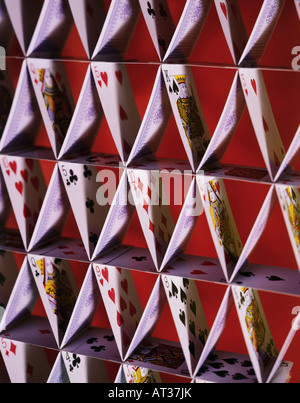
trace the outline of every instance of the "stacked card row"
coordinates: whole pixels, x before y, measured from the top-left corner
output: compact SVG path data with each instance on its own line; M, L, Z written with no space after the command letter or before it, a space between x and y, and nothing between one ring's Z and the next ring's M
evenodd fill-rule
M1 32L5 38L1 45L8 49L14 32L17 38L23 54L27 56L42 55L49 57L60 55L66 43L74 23L88 59L115 60L122 59L126 53L139 18L143 18L160 61L175 60L187 61L201 34L211 8L215 7L233 62L237 65L252 65L259 62L266 48L281 14L285 1L264 0L255 24L249 36L241 13L238 0L187 0L176 25L167 0L153 0L149 1L141 0L114 0L110 1L84 0L48 0L44 1L38 0L32 1L32 7L28 10L23 0L1 0ZM295 16L299 9L299 1L295 0Z
M1 339L0 348L7 372L12 382L145 382L161 382L165 375L179 377L179 382L201 381L220 382L284 382L287 378L293 363L282 361L299 327L299 316L296 312L282 347L277 348L267 321L258 290L240 285L219 285L219 289L214 291L214 313L212 324L208 324L206 313L209 309L205 295L194 279L166 273L161 275L145 273L144 281L151 285L150 294L146 295L139 290L134 272L114 265L92 264L87 264L81 273L82 285L78 286L72 261L32 254L25 257L19 272L11 252L1 254L1 279L5 289L11 288L10 297L2 293L3 300L1 318ZM246 354L219 351L216 347L229 320L232 310L236 311L247 350ZM179 341L168 340L168 334L163 338L152 336L163 313L166 303L170 309L172 324L176 329ZM37 300L41 300L46 315L38 316L33 313ZM259 327L249 326L254 314ZM113 372L116 379L110 379ZM230 336L235 341L236 334Z
M39 158L64 160L73 158L81 161L103 163L103 149L100 145L100 156L93 155L93 145L97 139L98 130L105 122L112 137L117 155L112 156L106 163L117 166L119 162L128 167L139 162L145 162L146 157L156 157L170 121L174 119L176 124L174 136L181 144L186 157L187 164L186 168L194 172L199 172L204 169L220 168L220 162L226 153L244 115L249 116L253 129L249 128L249 134L255 138L267 172L264 179L274 182L287 179L284 175L293 169L299 158L300 125L292 124L292 141L288 144L283 144L284 134L279 132L264 79L264 71L254 68L241 68L232 71L233 79L220 116L213 130L209 129L198 93L202 92L196 85L194 76L196 72L190 66L179 64L166 64L158 67L153 78L153 83L143 117L128 72L129 65L111 62L97 62L87 63L84 80L76 103L73 95L66 70L66 63L62 61L30 58L23 61L15 89L9 71L3 71L1 75L1 86L3 94L2 135L0 144L1 153ZM35 145L42 125L46 130L49 147L43 150ZM145 66L133 65L142 78ZM79 63L73 62L70 68L77 68ZM296 122L296 117L292 114L291 119ZM196 74L202 75L197 69ZM297 80L293 83L297 86Z

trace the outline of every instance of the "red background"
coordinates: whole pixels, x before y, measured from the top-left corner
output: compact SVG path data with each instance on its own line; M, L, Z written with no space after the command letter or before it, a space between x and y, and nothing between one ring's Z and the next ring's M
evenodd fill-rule
M260 65L272 68L263 72L275 118L286 149L290 143L299 124L299 103L300 75L290 69L293 56L291 52L294 46L299 46L299 21L293 1L287 0L280 18ZM225 103L235 71L233 68L221 68L222 64L233 67L231 57L213 4L201 35L190 58L191 63L201 64L192 68L200 100L210 132L213 133ZM143 18L141 14L125 59L153 62L139 65L129 62L128 70L140 115L144 115L153 85L159 61ZM277 204L266 229L251 259L252 262L286 267L298 270L281 213L279 205ZM227 180L225 183L232 209L241 238L245 242L266 194L268 189L266 185L246 183ZM222 162L259 167L265 167L247 109L225 154ZM300 305L300 298L266 292L260 292L262 302L276 345L280 348L290 328L293 317L291 311L294 306ZM66 65L75 100L78 98L88 64L87 59L75 26L74 26L62 56L70 60ZM186 253L206 256L217 257L205 218L201 215ZM221 285L197 282L201 299L210 328L226 289ZM237 316L233 309L217 349L247 353ZM187 160L173 116L172 117L159 149L158 156ZM262 4L263 0L243 0L239 2L248 33L250 33ZM167 306L153 335L172 340L178 340L176 330ZM115 146L107 124L104 118L93 150L117 154ZM133 272L142 303L146 304L156 277L155 275ZM285 358L294 362L291 381L300 382L300 340L298 332ZM138 220L135 214L124 243L146 247L146 243ZM174 20L178 21L185 2L178 0L171 0L169 4ZM10 56L7 63L16 84L22 59L17 60ZM72 262L79 285L82 283L87 265L79 263ZM71 215L65 234L73 236L75 232L79 239L79 233L74 219ZM42 161L45 177L49 182L54 164L54 161ZM49 147L49 141L43 127L37 140L37 144ZM97 315L95 324L110 327L107 318ZM16 40L7 56L20 54ZM173 211L175 218L181 209L173 207ZM21 266L23 255L15 254ZM15 227L14 218L11 217L10 225ZM279 71L277 67L283 67L286 71ZM39 306L36 311L40 313L43 309ZM164 380L176 380L167 376Z

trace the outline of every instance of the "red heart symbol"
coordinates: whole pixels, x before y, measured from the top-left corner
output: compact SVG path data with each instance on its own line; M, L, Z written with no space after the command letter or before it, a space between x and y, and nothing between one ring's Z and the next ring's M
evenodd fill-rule
M190 273L196 275L200 275L207 274L207 273L200 270L194 270Z
M127 307L127 304L125 300L121 297L120 298L120 307L123 312Z
M251 79L251 83L252 87L254 90L257 96L257 88L255 79Z
M125 280L121 281L121 286L126 293L127 295L128 291L128 284L127 279L123 279Z
M9 165L13 172L16 174L17 168L17 166L16 161L11 161L13 162L9 162Z
M127 120L128 118L127 114L124 109L123 109L121 105L120 104L120 109L119 113L120 111L120 116L121 120Z
M109 278L108 274L108 270L106 266L101 272L102 272L102 276L104 277L107 282L108 282L108 276Z
M223 13L227 20L227 11L225 3L221 2L223 3L220 3L220 6Z
M25 159L25 162L29 169L32 170L34 162L33 160L29 159Z
M267 123L264 118L263 116L263 125L265 132L268 132L269 131L269 127Z
M116 70L115 73L116 77L122 86L122 80L123 76L122 75L122 71L118 70Z
M38 177L32 177L31 179L31 183L36 190L38 190L39 186L39 181Z
M108 76L106 72L102 73L104 72L101 72L100 75L106 86L108 85Z
M22 195L23 191L23 185L21 181L17 182L15 182L15 186L19 193Z
M29 218L31 215L31 211L26 204L24 204L23 213L23 214L25 218Z
M124 323L124 320L121 314L117 311L117 323L119 327Z
M113 288L109 290L108 291L108 295L113 302L114 304L115 302L115 292Z
M216 264L212 262L208 261L204 261L204 263L203 261L201 265L208 266L215 266Z
M21 170L20 173L25 182L27 182L28 178L28 172L25 168L25 170Z
M98 80L98 83L101 88L102 86L102 81L100 80Z
M130 314L130 316L133 316L137 313L136 308L132 303L130 300L129 310Z

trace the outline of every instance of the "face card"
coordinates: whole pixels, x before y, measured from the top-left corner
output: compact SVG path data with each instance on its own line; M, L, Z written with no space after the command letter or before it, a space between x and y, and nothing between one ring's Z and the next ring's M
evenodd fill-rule
M207 219L214 243L218 255L226 278L231 274L239 258L242 248L242 244L234 221L223 179L217 178L211 178L203 181L203 178L199 178L198 183Z
M201 32L212 4L212 0L188 0L185 5L184 9L166 53L164 57L164 61L168 61L170 59L181 59L186 60L188 59L199 36Z
M42 170L39 161L20 157L3 156L1 160L1 167L8 192L24 244L27 249L40 211L40 210L44 196L46 192L46 185Z
M28 65L33 87L41 113L54 154L57 158L68 130L73 115L74 107L74 101L63 62L56 62L52 60L40 59L28 59Z
M239 70L242 85L248 109L255 133L267 168L272 179L274 179L277 172L282 162L285 155L285 151L272 110L263 77L262 72L256 69L246 69L244 68Z
M167 0L160 1L156 0L151 0L147 1L139 1L142 12L148 29L154 45L160 60L163 60L166 53L171 40L175 29L175 25L171 14L169 9Z
M58 345L60 344L69 322L76 300L78 293L78 287L71 268L69 261L60 259L33 255L29 255L28 258L32 273L39 291L41 297L51 326Z
M138 294L130 271L128 270L110 266L102 266L94 263L94 270L109 319L121 356L124 358L142 315L142 309Z
M193 374L208 336L209 331L197 288L195 281L188 279L167 275L163 277L163 282L167 297L174 321L190 373Z
M245 287L232 286L233 295L242 330L246 344L257 378L259 382L265 382L275 362L278 352L269 328L257 290Z
M193 170L196 170L200 162L204 155L210 141L210 136L201 107L191 69L186 66L180 65L165 65L164 70L164 77L176 123L184 145L184 147Z
M141 124L141 120L132 89L127 70L125 64L109 63L105 63L93 62L92 69L97 89L105 116L115 143L122 161L126 161L130 153Z

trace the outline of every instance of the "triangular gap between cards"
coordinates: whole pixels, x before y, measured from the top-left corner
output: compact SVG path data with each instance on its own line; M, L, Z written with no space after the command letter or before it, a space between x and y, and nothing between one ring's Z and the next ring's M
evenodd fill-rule
M119 3L118 0L113 0L109 6L105 20L91 58L93 60L122 60L127 50L140 15L140 7L137 1L126 6L126 11L124 12L123 7L119 7ZM118 24L113 22L118 21Z
M73 17L75 25L84 48L85 52L89 59L90 59L94 50L104 24L106 16L106 8L103 0L89 0L88 2L84 0L70 0L69 4Z
M271 106L264 79L263 73L260 69L239 68L239 73L246 101L248 110L262 155L271 178L273 181L286 153Z
M2 151L6 151L13 150L15 153L23 151L25 147L32 147L34 143L42 125L42 120L38 110L38 106L34 95L32 86L26 64L23 60L19 73L18 79L9 114L1 139L0 147Z
M74 97L72 91L68 78L65 62L60 60L54 60L27 58L28 69L36 99L38 104L54 155L57 159L65 138L73 116L75 107ZM61 113L57 114L57 109Z
M42 9L33 33L30 43L26 52L26 56L34 56L51 57L60 55L65 45L71 29L74 22L71 11L69 7L69 3L63 0L54 0L56 1L45 0L43 4Z
M30 9L26 7L26 2L23 0L4 0L5 2L6 8L12 24L15 33L23 53L25 55L29 46L32 36L42 8L42 0L33 0L32 4Z
M78 99L75 95L76 104L72 118L58 157L60 159L68 157L72 157L72 154L78 154L90 152L93 150L94 144L98 136L98 131L103 119L103 112L92 75L90 66L87 65L86 71L83 83L80 89ZM69 63L66 66L70 76L77 76L82 74L81 67L77 73L77 68L80 64ZM72 83L77 80L71 80L72 91L74 92ZM78 92L78 88L75 88L76 92Z
M232 211L226 190L226 186L222 178L205 176L197 176L197 182L200 192L206 217L215 248L226 279L228 281L234 269L242 250L242 244L238 230L238 229L234 220L234 212Z

